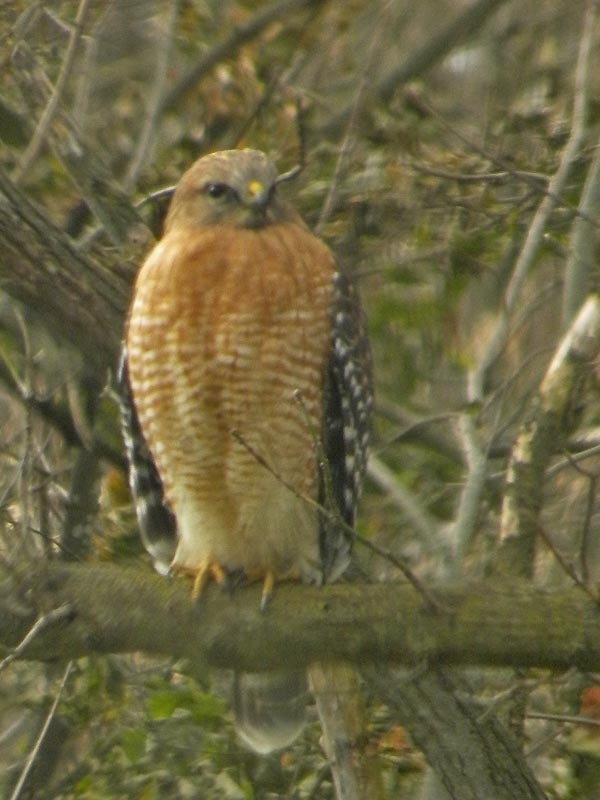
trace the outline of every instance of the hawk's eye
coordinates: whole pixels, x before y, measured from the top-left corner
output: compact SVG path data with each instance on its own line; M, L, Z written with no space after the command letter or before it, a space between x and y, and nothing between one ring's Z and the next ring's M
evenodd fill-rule
M203 188L204 192L212 198L217 199L223 197L232 191L227 184L221 183L215 183L211 182L206 184Z

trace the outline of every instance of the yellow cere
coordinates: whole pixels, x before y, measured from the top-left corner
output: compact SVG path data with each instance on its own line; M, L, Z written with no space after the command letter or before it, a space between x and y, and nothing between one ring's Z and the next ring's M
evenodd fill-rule
M261 194L264 190L264 186L261 182L257 180L252 180L248 185L248 191L251 197L254 198Z

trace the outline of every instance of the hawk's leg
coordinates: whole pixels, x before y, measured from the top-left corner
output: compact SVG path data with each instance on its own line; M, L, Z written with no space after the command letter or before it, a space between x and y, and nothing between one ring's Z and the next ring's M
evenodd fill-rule
M226 586L228 582L228 575L227 571L220 563L207 560L196 567L191 567L176 565L172 567L173 574L186 575L193 577L192 599L197 601L212 578L219 586Z

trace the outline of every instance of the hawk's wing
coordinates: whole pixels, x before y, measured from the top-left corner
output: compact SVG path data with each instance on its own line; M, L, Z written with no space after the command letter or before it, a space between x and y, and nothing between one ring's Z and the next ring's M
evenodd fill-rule
M325 581L335 580L348 566L352 544L352 531L341 526L339 519L352 529L366 467L373 399L371 354L365 329L364 315L355 289L349 277L341 271L335 275L335 294L332 321L332 341L326 379L326 393L323 438L325 461L321 473L320 501L331 514L321 516L320 547ZM365 702L360 689L360 675L352 663L312 663L308 671L323 732L323 746L331 762L332 774L338 798L380 797L377 769L372 769L373 759L368 750L367 722Z
M176 522L173 514L164 502L163 485L141 430L129 382L127 350L123 345L117 376L117 382L123 435L129 464L129 482L134 501L143 544L153 559L155 568L164 575L168 572L176 548Z
M325 462L322 466L319 502L329 511L331 516L322 515L320 533L320 546L324 581L334 581L348 565L353 539L348 530L341 527L331 515L338 516L349 526L353 526L366 466L370 429L370 419L373 402L371 354L365 328L364 314L356 291L348 275L339 270L334 279L335 296L332 317L332 335L330 359L327 367L323 440Z

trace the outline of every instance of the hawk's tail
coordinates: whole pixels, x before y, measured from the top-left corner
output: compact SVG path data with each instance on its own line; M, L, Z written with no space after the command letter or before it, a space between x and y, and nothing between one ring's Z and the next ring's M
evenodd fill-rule
M287 747L299 734L305 725L307 696L307 679L305 671L277 671L258 673L235 672L234 677L234 708L237 732L243 742L256 752L263 754Z

